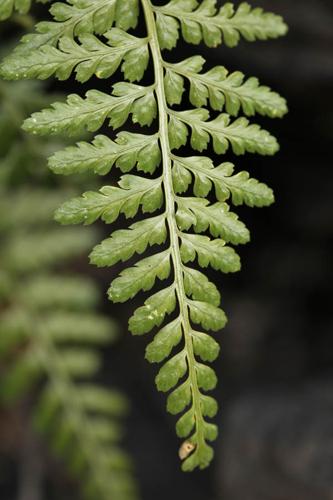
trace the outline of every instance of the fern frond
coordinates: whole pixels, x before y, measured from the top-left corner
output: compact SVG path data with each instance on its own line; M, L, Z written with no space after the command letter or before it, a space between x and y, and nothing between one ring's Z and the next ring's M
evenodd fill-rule
M107 498L132 499L135 494L135 488L131 478L129 458L119 449L119 440L122 434L117 418L122 416L126 408L126 401L119 394L80 381L94 375L100 364L100 356L89 347L68 347L67 344L75 345L98 346L110 341L115 331L110 321L90 313L76 312L42 312L34 302L32 316L31 309L8 310L1 320L2 339L0 352L2 357L21 345L23 340L26 346L18 360L7 371L1 385L1 399L9 401L18 398L30 388L37 380L46 375L46 384L38 402L34 418L36 428L48 436L54 451L66 461L71 472L78 476L84 485L86 498ZM45 293L50 287L46 283L46 289L39 289ZM26 308L30 304L22 301Z
M85 99L72 94L66 103L55 103L52 108L33 115L25 124L25 129L35 134L74 133L84 128L94 133L106 122L113 130L124 125L131 113L133 122L142 126L149 125L158 117L157 131L152 136L122 131L114 139L99 134L91 143L83 142L52 155L49 166L56 173L68 174L91 170L100 175L106 175L114 165L126 173L135 168L154 177L147 178L137 174L123 175L117 185L103 186L98 192L90 191L63 204L56 213L56 219L63 224L92 223L100 218L109 225L122 214L131 219L138 214L153 214L133 223L129 228L117 230L91 252L91 262L98 266L110 266L142 254L152 245L152 253L130 264L111 284L108 294L113 302L124 302L158 283L161 288L146 299L129 320L129 329L135 335L143 335L153 330L153 338L146 349L146 357L150 362L163 364L156 378L158 390L168 392L167 409L173 414L181 414L176 426L177 434L185 440L181 449L184 471L207 467L214 456L210 443L217 437L217 427L209 421L217 412L217 402L205 393L215 387L217 380L214 371L207 364L218 357L219 345L205 330L218 331L225 326L227 319L220 305L220 293L206 275L189 265L196 262L203 270L209 266L226 273L240 270L240 258L229 244L235 245L247 243L250 238L248 229L228 205L269 206L274 200L273 191L244 172L234 173L234 164L224 162L215 167L210 157L176 155L174 151L189 142L192 149L200 152L212 145L216 154L223 154L230 148L237 156L246 152L272 155L278 151L278 141L265 130L240 114L250 117L256 113L281 118L287 111L285 100L255 78L248 78L241 72L229 73L224 67L218 66L202 73L204 59L198 55L177 64L164 60L162 50L174 48L181 33L186 42L198 44L203 40L210 47L222 42L231 47L237 45L241 37L249 41L275 38L286 33L287 28L281 17L242 3L236 10L229 2L217 11L215 0L174 0L163 6L154 6L150 0L136 1L135 17L140 4L146 28L146 38L137 39L124 33L130 26L129 17L124 14L125 27L116 20L117 31L109 31L111 26L96 30L91 24L79 31L68 31L65 50L63 35L42 42L35 34L27 41L39 40L26 63L19 50L2 64L2 75L14 79L16 70L21 78L28 74L42 78L51 73L65 79L73 70L79 72L79 81L94 75L108 77L122 63L124 77L131 83L115 83L111 96L89 89ZM118 35L120 55L100 73L100 51L114 51L114 43L96 42L93 32L107 38L113 33ZM147 66L147 43L154 74L154 83L144 87L131 82L141 78ZM186 80L190 85L189 99L194 109L176 110L172 106L182 104ZM80 60L79 51L86 50L85 39L98 44L93 56L86 54ZM129 42L140 52L135 61L128 51ZM206 199L214 187L216 201ZM207 106L221 113L211 117Z

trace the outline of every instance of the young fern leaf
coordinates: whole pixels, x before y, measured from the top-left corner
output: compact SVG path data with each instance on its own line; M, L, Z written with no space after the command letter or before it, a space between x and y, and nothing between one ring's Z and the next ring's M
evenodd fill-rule
M223 43L234 47L242 37L249 41L275 38L286 33L286 26L280 17L242 3L236 10L229 2L217 11L215 0L173 0L161 7L154 6L150 0L135 1L135 14L141 6L146 29L146 38L137 38L124 32L134 25L131 11L123 10L122 25L116 15L112 20L117 26L116 31L109 25L97 30L90 24L79 32L67 30L65 46L61 36L42 42L34 35L24 41L28 45L36 39L35 50L26 59L17 51L2 64L2 74L7 78L46 77L49 73L63 79L74 71L81 82L94 74L106 79L120 64L125 78L132 82L141 78L147 66L147 53L153 65L154 82L146 87L131 83L116 83L111 96L91 89L85 99L75 95L68 98L67 104L57 103L50 109L33 115L25 124L25 129L34 133L49 134L60 132L72 133L84 128L95 132L108 118L110 127L115 129L123 125L131 113L134 124L149 125L158 117L157 133L149 135L121 131L114 139L99 134L91 143L83 142L51 156L50 167L56 174L67 174L90 170L104 176L114 166L126 173L135 168L142 172L156 175L149 178L133 174L123 176L117 186L104 186L97 192L89 192L64 204L57 212L56 219L63 224L82 223L89 224L101 217L107 224L115 221L121 213L131 219L139 213L159 213L135 222L126 229L117 230L91 252L91 262L98 266L110 266L144 253L149 246L164 245L163 250L137 261L135 265L121 272L108 289L112 302L123 302L159 283L161 289L151 295L129 320L130 331L136 336L158 329L147 348L145 357L152 363L164 363L156 378L158 390L168 392L167 409L173 414L181 414L176 426L177 434L185 440L180 451L184 471L207 467L213 458L213 450L208 443L217 437L217 427L209 421L217 412L217 402L205 392L214 389L217 382L215 372L205 363L215 361L220 346L205 330L220 331L228 321L220 306L220 293L202 272L190 267L195 260L201 268L211 267L226 273L240 270L240 259L232 246L249 242L249 231L227 205L269 206L274 200L273 191L244 172L234 173L234 164L223 163L215 167L211 159L205 156L181 157L174 152L189 141L194 150L200 152L212 145L216 154L223 154L230 148L237 156L246 152L272 155L279 149L276 139L258 125L239 115L241 111L249 118L256 113L281 118L287 111L285 100L253 77L247 79L240 71L230 74L222 65L202 73L204 59L197 55L176 64L164 60L163 49L174 49L180 35L188 42L196 44L203 41L210 47ZM185 79L190 83L190 99L193 109L182 111L171 109L174 104L181 104L185 89ZM107 68L104 62L115 49L114 36L118 39L117 56ZM214 187L217 202L210 203L206 198ZM74 27L74 14L68 16L64 22ZM221 114L210 117L207 105ZM103 38L86 37L94 31ZM96 48L88 49L86 39ZM101 2L91 2L92 9ZM193 196L186 195L193 186Z

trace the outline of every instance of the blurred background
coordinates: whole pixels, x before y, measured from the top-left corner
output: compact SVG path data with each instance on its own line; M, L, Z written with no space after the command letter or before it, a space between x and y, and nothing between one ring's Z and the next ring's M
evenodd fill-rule
M237 212L251 230L252 242L239 250L242 260L242 273L228 276L210 272L222 293L223 306L230 320L224 331L218 334L222 353L215 365L220 383L215 393L220 405L218 420L220 435L216 445L216 459L210 469L186 475L180 472L177 454L179 443L174 431L175 419L165 412L165 397L154 389L155 368L143 360L147 338L131 338L127 330L127 318L142 301L141 296L133 303L115 307L105 300L100 309L119 323L121 332L117 344L103 348L104 367L99 378L104 384L115 386L128 396L131 403L131 412L126 422L126 446L134 459L141 497L146 500L188 499L198 500L331 500L333 496L333 319L332 314L333 282L332 167L331 154L333 134L333 5L331 0L256 0L256 5L283 15L290 28L288 36L275 41L250 43L242 42L235 50L223 47L213 50L180 44L175 57L181 59L202 50L210 67L217 64L255 76L287 98L291 112L282 120L255 119L280 139L281 151L273 158L250 155L234 160L238 170L246 169L256 178L270 185L275 190L276 204L268 209L237 208ZM22 465L32 456L18 458L21 447L18 430L19 422L4 410L0 415L0 500L40 500L19 496ZM43 448L39 446L31 451L43 457L46 478L56 475L48 490L48 499L78 498L71 483ZM74 258L76 268L91 276L103 292L119 271L116 266L111 270L89 269L85 251L79 262ZM15 24L1 27L1 48L5 41L12 40L19 31ZM67 92L77 88L75 82L63 83L52 82L47 92ZM22 182L27 190L35 183L29 173ZM90 179L83 181L84 189L89 189L94 181ZM56 181L44 180L49 186L57 186ZM46 16L42 7L37 15Z

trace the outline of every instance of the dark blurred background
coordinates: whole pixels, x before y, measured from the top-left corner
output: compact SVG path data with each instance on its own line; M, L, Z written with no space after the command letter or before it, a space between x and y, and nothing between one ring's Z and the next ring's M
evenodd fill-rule
M207 67L222 63L230 70L240 70L249 76L254 75L288 99L290 113L282 120L255 119L278 137L282 150L273 158L250 155L234 160L238 169L248 169L253 176L273 187L276 197L276 205L267 209L238 208L238 212L251 230L252 242L239 250L243 264L241 273L229 276L210 273L222 292L223 306L230 318L227 328L218 335L223 353L215 364L220 383L215 393L220 405L218 420L220 435L216 445L216 459L210 469L187 474L180 472L177 454L179 443L174 431L175 419L165 413L165 395L157 393L154 387L155 368L143 360L147 338L131 338L127 330L127 318L142 300L116 308L105 301L105 308L122 324L123 334L120 342L105 352L105 366L102 379L123 389L132 402L132 412L128 421L127 446L134 456L143 500L162 500L190 498L194 500L328 500L333 498L333 380L332 376L333 346L332 326L333 270L332 184L333 176L331 156L333 133L333 0L257 0L256 5L283 15L290 28L288 36L275 41L250 43L242 42L235 50L224 47L212 50L179 44L177 60L202 51L208 60ZM91 271L105 289L119 269ZM53 89L66 90L68 84L53 84Z

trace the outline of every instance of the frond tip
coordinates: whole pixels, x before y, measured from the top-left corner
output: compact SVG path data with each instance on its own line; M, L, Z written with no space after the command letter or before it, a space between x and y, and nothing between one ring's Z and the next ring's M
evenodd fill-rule
M217 155L255 153L272 156L280 149L276 138L249 119L256 113L273 118L282 117L287 111L286 100L253 77L249 78L239 71L231 73L222 65L203 71L205 60L198 54L180 62L169 62L164 58L163 49L173 49L181 35L186 42L198 45L202 41L211 48L223 43L230 47L236 46L242 38L248 41L263 40L284 35L288 29L281 17L242 2L236 9L230 2L217 9L215 0L172 0L164 6L154 6L150 0L115 0L107 3L115 9L98 24L95 16L86 23L76 23L78 9L90 10L85 2L64 8L64 16L58 3L51 8L57 23L48 23L43 31L38 24L36 33L23 40L18 50L3 63L2 72L6 78L33 76L43 79L52 74L64 80L74 71L78 81L87 81L90 77L109 78L119 66L129 83L115 83L111 95L90 89L84 98L73 93L65 103L56 103L49 109L33 115L25 124L25 129L32 133L49 134L63 132L71 134L84 129L94 133L106 122L112 130L123 126L131 114L134 125L149 126L158 118L157 132L151 135L123 130L114 138L98 134L91 143L81 142L53 155L49 165L56 174L67 174L89 171L105 176L115 166L125 173L118 183L102 187L98 192L89 191L82 196L66 202L57 210L56 219L63 224L92 223L100 218L109 225L121 217L132 218L139 214L141 218L125 229L116 230L91 252L91 262L98 266L111 266L143 254L151 247L149 254L122 271L109 287L108 298L117 303L129 300L141 291L149 291L158 283L161 290L152 293L130 318L129 329L135 335L143 335L153 330L154 335L146 350L147 361L163 364L156 378L157 389L168 393L167 410L180 416L176 426L177 435L184 440L180 453L184 471L207 467L214 456L210 442L216 439L217 427L209 421L217 412L217 402L205 393L216 387L217 377L207 363L216 360L220 346L206 331L217 332L226 325L227 318L220 306L220 293L206 275L192 266L211 267L224 273L237 272L241 266L239 257L231 245L246 244L251 238L244 223L230 209L230 205L269 206L274 200L273 190L243 171L237 172L233 164L225 161L216 166L208 156L182 156L175 151L186 145L197 152L212 149ZM147 36L138 38L126 33L137 21L141 6ZM153 66L154 82L147 86L131 83L141 80L150 60ZM173 105L181 105L189 83L190 110L173 109ZM101 5L100 0L90 7L96 14ZM33 49L27 58L23 50L27 47ZM218 113L211 118L209 108ZM137 175L135 169L149 176Z

